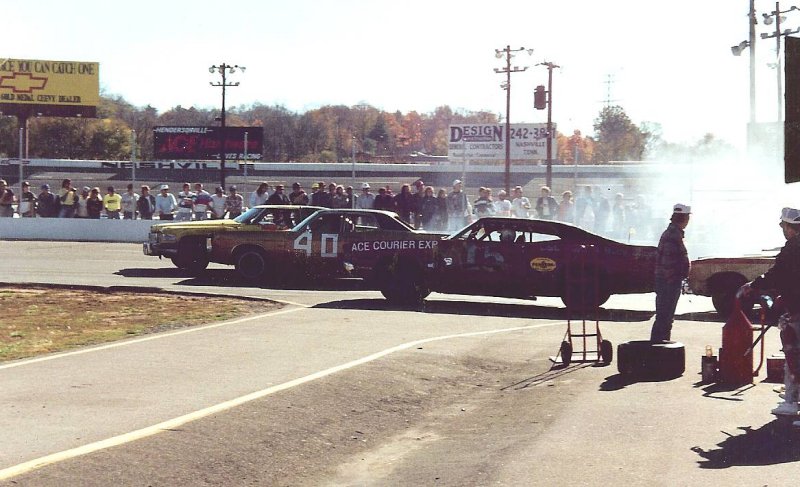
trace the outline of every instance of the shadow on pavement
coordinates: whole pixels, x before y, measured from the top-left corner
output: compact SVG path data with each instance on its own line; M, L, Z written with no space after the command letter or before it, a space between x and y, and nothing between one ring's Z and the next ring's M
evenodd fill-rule
M635 375L626 375L618 373L605 378L604 382L600 385L599 390L606 392L617 391L634 384L648 382L666 382L680 378L682 376L672 377L664 377L660 378L656 377L650 377Z
M708 311L706 312L694 312L681 314L675 316L675 320L695 321L700 322L710 322L725 323L725 319L721 318L716 312L712 311Z
M515 304L450 300L427 300L420 304L411 306L403 306L391 303L384 299L362 299L338 300L316 305L315 308L330 309L385 310L415 311L429 313L484 316L529 318L538 319L565 320L569 317L566 309L528 304ZM652 316L651 312L634 311L613 309L609 310L601 309L598 314L601 321L627 322L635 322L646 321ZM572 315L571 320L580 320Z
M125 277L148 278L185 278L175 284L190 286L218 286L267 289L336 291L343 290L371 290L361 279L318 279L310 278L293 282L283 283L278 286L272 286L266 283L262 285L246 281L240 278L233 269L207 269L199 275L192 275L188 271L176 268L130 268L119 270L115 274Z
M560 366L554 367L545 372L519 381L500 388L501 391L512 390L520 390L536 386L588 367L597 366L592 363L580 363L566 366Z
M719 469L740 466L760 466L794 462L800 461L800 439L796 433L792 431L793 426L787 421L775 420L756 429L750 426L738 427L742 434L734 435L723 432L729 437L718 444L718 448L706 450L696 446L690 449L703 458L697 462L700 468L711 469Z
M609 308L600 308L597 313L591 312L585 315L568 315L566 308L528 304L497 304L486 302L447 300L427 300L420 305L406 306L396 305L380 299L341 299L317 305L318 308L371 310L395 310L485 316L521 317L525 318L580 321L584 318L588 321L598 320L609 322L638 322L650 320L653 315L653 311L639 311ZM216 286L267 289L333 291L377 291L361 278L326 279L303 277L279 284L266 283L262 285L242 280L233 269L207 269L199 275L193 276L188 271L172 267L160 268L128 268L119 270L114 274L132 278L182 279L174 284L189 286Z

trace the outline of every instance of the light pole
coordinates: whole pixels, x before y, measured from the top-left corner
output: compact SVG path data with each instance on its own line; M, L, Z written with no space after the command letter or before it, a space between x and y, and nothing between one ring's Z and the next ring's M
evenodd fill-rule
M506 91L506 109L505 132L505 174L504 172L505 191L510 195L510 133L510 110L511 88L511 73L520 72L527 70L527 66L521 68L517 66L511 67L511 59L515 52L526 51L524 47L517 49L511 49L509 44L503 49L495 49L496 58L501 59L504 55L506 59L506 66L503 68L494 68L494 73L506 74L506 82L500 86ZM532 55L533 49L528 49L528 54Z
M136 131L131 129L131 156L130 154L131 162L131 172L132 184L136 187Z
M734 56L740 56L742 52L745 48L750 48L749 57L749 94L750 108L749 121L747 133L747 142L749 147L751 146L753 137L752 132L754 128L756 120L756 80L755 59L756 27L757 21L755 7L755 0L750 0L748 18L749 35L748 40L744 41L730 48Z
M356 136L351 136L352 165L351 166L352 171L351 178L351 185L355 188L357 183L355 182L356 176Z
M221 76L221 82L210 82L211 86L222 87L222 96L221 115L220 120L221 124L220 137L220 186L225 190L225 167L226 119L225 99L226 91L226 87L231 86L238 86L240 82L228 83L225 75L234 73L237 69L243 72L247 69L243 66L233 65L229 65L224 62L219 65L213 65L208 69L211 74L218 72Z
M554 64L554 63L545 61L537 65L547 66L548 72L547 105L547 117L546 162L546 185L548 188L552 188L552 141L553 137L552 118L552 74L554 68L559 68L560 66Z
M779 2L776 2L774 11L762 14L765 25L771 25L774 21L776 25L774 32L770 34L764 33L761 34L761 39L776 38L776 56L777 88L777 121L780 125L783 119L783 91L782 80L783 74L781 58L781 37L800 32L800 28L794 30L788 29L781 31L781 22L786 19L780 15L796 10L800 10L794 5L787 10L781 11Z

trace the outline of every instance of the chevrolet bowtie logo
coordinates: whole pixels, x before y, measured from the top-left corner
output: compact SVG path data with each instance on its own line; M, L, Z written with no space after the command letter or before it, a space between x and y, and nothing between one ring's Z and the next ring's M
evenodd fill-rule
M5 88L10 88L15 93L32 93L33 90L41 90L45 88L48 78L44 77L38 77L34 76L30 73L20 73L14 72L12 76L0 76L0 89Z

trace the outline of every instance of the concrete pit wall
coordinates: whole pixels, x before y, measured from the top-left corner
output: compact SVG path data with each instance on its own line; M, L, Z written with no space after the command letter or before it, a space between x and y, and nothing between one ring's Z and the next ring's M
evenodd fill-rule
M0 240L38 240L61 241L112 242L120 242L139 243L147 241L150 226L159 221L145 220L119 220L64 218L0 218Z

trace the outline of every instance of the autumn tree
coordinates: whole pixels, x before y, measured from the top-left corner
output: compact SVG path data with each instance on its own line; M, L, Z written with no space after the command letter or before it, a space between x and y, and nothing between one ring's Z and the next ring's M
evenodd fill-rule
M594 122L594 127L597 143L594 161L600 163L606 163L610 161L638 161L643 159L645 148L645 138L641 131L630 119L620 106L606 106L600 113L598 117Z
M557 139L558 151L557 158L564 164L587 164L592 161L594 154L594 140L589 137L583 137L580 130L574 130L572 135L568 137L560 133L557 133Z

